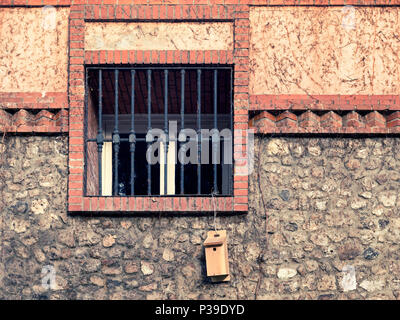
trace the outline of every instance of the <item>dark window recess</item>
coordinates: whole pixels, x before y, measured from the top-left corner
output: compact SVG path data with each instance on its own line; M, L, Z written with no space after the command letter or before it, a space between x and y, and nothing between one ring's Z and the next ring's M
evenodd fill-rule
M179 195L194 196L231 195L233 181L232 150L233 122L232 101L232 68L228 66L221 67L207 66L170 66L166 68L149 66L145 67L86 67L85 124L85 194L91 196ZM152 143L146 142L146 135L150 129L162 129L169 138L170 124L176 122L178 136L182 128L195 130L192 140L197 144L196 159L201 159L203 152L208 151L208 162L183 164L178 160L178 152L190 141L169 140L154 154L162 159L162 163L149 164L146 159L146 152ZM230 133L219 136L219 142L213 143L211 135L201 138L208 141L208 146L199 140L201 128L210 130L215 128ZM225 163L224 153L228 155L229 161Z

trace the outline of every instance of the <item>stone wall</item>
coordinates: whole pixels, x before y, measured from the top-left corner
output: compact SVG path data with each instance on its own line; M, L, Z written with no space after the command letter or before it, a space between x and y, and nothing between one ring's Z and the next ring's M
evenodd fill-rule
M106 299L147 299L151 298L176 299L328 299L397 298L400 293L400 223L398 190L400 179L400 138L257 138L255 171L250 180L250 210L248 215L217 217L217 227L228 229L230 266L232 279L230 283L213 284L206 278L203 243L207 231L213 228L213 216L167 217L161 215L123 217L69 216L66 211L67 181L67 138L46 136L26 137L7 136L2 145L0 175L1 225L0 299ZM53 289L44 289L41 284L43 266L55 267L57 286Z

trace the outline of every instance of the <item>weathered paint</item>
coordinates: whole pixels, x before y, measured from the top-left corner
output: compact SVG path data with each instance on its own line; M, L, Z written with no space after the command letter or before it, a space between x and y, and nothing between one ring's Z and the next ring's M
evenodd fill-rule
M233 46L233 24L228 22L208 23L118 23L113 22L111 23L86 23L85 30L85 49L88 50L230 50Z
M69 8L45 8L2 8L0 12L0 92L63 92L67 91L68 31L68 22Z
M340 7L275 7L271 8L251 8L250 16L251 32L250 57L251 63L250 94L400 94L400 25L399 17L400 7L387 8L373 7L346 9Z

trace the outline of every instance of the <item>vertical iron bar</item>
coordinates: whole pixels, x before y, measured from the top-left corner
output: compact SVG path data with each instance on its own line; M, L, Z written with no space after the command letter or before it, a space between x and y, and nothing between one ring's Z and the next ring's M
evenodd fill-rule
M181 130L184 130L184 114L185 96L185 71L183 68L181 71ZM180 193L184 195L184 166L183 161L181 161L180 168L180 173L181 171L180 178ZM180 147L181 147L184 142L180 142Z
M201 195L201 137L201 86L201 69L198 69L197 72L197 117L198 137L198 154L197 175L197 184L198 188L197 193Z
M131 129L129 137L130 147L131 159L131 163L130 182L131 190L130 195L133 196L134 194L135 171L134 161L135 151L136 138L135 131L135 112L134 108L135 98L135 70L131 70Z
M104 139L104 137L102 129L102 71L103 70L99 69L99 88L98 86L99 94L99 99L98 120L98 132L97 136L98 156L98 173L99 179L98 183L99 187L99 194L101 197L102 193L102 154Z
M167 163L168 145L169 141L168 140L168 70L166 70L168 69L164 70L164 129L165 133L164 154L164 195L168 194L167 193Z
M216 141L212 141L213 160L214 166L213 164L214 182L214 190L212 190L216 193L218 193L217 180L217 163L216 159L217 155L217 143ZM218 129L217 126L217 75L218 77L217 69L215 69L214 72L214 97L213 95L214 101L213 100L214 107L214 130Z
M118 87L119 89L118 82L119 71L117 68L114 72L115 76L115 119L113 135L114 157L114 188L113 193L114 195L118 195L119 184L118 173L118 160L119 154L120 140L118 124Z
M142 90L141 74L144 74L144 78L145 77L145 73L138 70L137 77L138 84L139 90L137 97L138 97L138 113L144 113L145 105L145 95L143 89ZM141 110L141 106L143 106L143 111ZM141 98L141 102L139 98L139 96Z
M129 98L131 101L131 90L128 88L126 76L127 72L122 72L123 79L123 83L125 88L125 90L122 90L122 93L124 93L124 91ZM128 106L124 104L123 108L124 107L127 114L129 114L129 110ZM124 100L123 96L121 96L123 101L125 101Z
M148 69L147 72L147 85L148 93L147 91L148 101L148 132L150 132L151 128L151 71L152 73L151 69ZM147 162L148 180L147 178L148 186L148 195L152 194L151 193L151 166L149 162ZM150 142L149 141L147 145L148 147L148 151L150 147Z

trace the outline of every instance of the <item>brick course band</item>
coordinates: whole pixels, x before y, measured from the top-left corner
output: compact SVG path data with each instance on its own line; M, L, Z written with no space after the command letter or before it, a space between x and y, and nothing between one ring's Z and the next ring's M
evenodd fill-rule
M0 0L0 6L42 6L46 5L61 6L66 6L84 4L92 4L96 5L101 4L137 5L194 5L198 4L203 5L231 5L235 4L250 5L265 5L270 6L281 5L300 5L329 5L333 6L338 5L357 5L361 6L382 5L400 5L400 0Z
M234 206L233 197L215 197L214 200L210 197L150 197L143 196L133 197L83 197L83 211L81 206L75 204L74 201L78 201L79 197L70 196L76 192L70 189L69 192L70 198L75 199L69 203L69 211L78 211L115 212L158 212L162 211L169 212L178 212L182 213L189 212L214 212L214 205L217 212L225 212L240 211L241 208L247 211L248 202L243 202Z
M152 50L118 50L114 51L110 50L102 50L98 51L85 51L85 64L150 64L148 63L157 64L233 64L233 52L225 50L192 50L188 51L182 50L168 50L164 51Z
M84 16L86 20L164 20L196 20L200 19L205 20L212 20L216 19L223 20L233 20L234 16L234 6L230 5L229 6L220 4L203 5L197 2L178 5L168 4L162 4L156 2L152 2L147 5L130 5L127 3L126 5L106 4L101 5L97 4L89 4L85 6L85 12Z
M250 110L343 110L348 111L355 110L400 110L400 95L341 95L336 95L254 95L250 96Z
M42 110L38 113L34 114L29 110L21 109L13 114L3 109L0 109L0 132L27 133L61 133L68 132L68 112L65 108L59 111L51 112L47 110Z
M3 109L63 109L68 108L68 98L66 93L62 92L46 92L44 95L40 92L0 92L0 107Z

